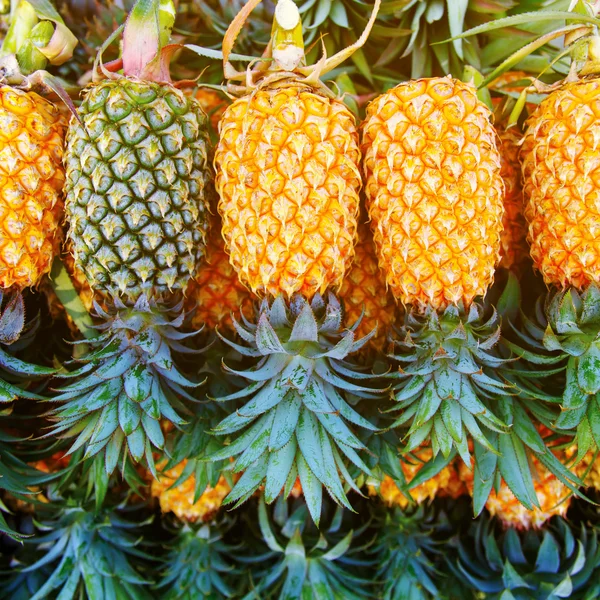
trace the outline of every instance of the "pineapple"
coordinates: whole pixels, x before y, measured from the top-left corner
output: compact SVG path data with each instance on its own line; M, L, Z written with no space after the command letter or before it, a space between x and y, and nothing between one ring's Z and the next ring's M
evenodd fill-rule
M375 430L348 402L377 397L377 391L360 383L371 376L347 357L365 345L374 332L361 339L342 327L342 308L331 291L340 286L352 260L357 223L360 183L358 137L354 118L342 102L333 97L315 77L315 68L301 66L303 56L302 25L296 5L290 0L279 0L275 13L271 48L273 60L265 71L262 64L247 73L237 73L228 61L231 45L243 23L243 18L236 19L224 39L225 69L232 90L242 95L226 109L220 124L220 139L215 152L216 184L226 249L242 283L264 299L254 320L233 324L246 345L228 344L254 361L245 371L228 370L246 380L245 388L216 400L228 404L230 414L212 430L219 436L230 436L230 443L212 456L215 461L235 458L233 472L243 472L225 502L241 504L264 484L266 503L272 503L280 494L289 495L298 477L312 517L318 524L324 486L337 503L349 507L345 487L359 489L347 465L372 475L359 453L366 448L352 430L355 426ZM320 75L336 66L360 44L319 64ZM239 79L256 86L253 91L237 88L232 82ZM379 9L379 1L360 41L364 41Z
M52 78L44 70L48 64L58 65L70 58L76 42L51 4L41 9L26 2L1 5L3 15L9 16L9 27L5 33L0 54L0 70L2 74L0 85L0 206L0 394L2 430L0 444L0 489L25 498L31 486L48 479L26 464L20 457L23 441L31 437L31 431L10 431L8 420L17 399L40 400L41 396L28 390L32 381L55 374L55 369L31 364L18 358L14 354L32 341L37 326L36 319L26 325L23 290L38 285L51 268L52 260L59 251L62 235L60 225L63 209L63 186L65 178L62 162L65 124L59 108L40 94L49 90L45 84ZM0 514L0 531L13 538L20 537ZM53 51L51 41L62 47L58 53ZM0 500L0 508L7 508Z
M79 112L83 125L73 119L68 133L65 160L67 170L66 197L66 214L70 225L69 236L76 267L84 272L92 289L134 301L144 294L158 297L186 287L204 253L204 244L208 223L205 193L209 177L206 127L206 116L198 104L172 86L150 81L135 81L124 77L92 84L86 92Z
M491 282L499 257L503 210L502 203L504 188L500 173L501 160L487 107L478 100L473 87L448 77L416 80L399 85L370 103L362 130L366 192L380 264L392 293L404 304L413 305L422 311L429 306L442 310L451 305L469 307L475 297L484 295Z
M192 324L195 329L199 329L204 325L211 329L233 329L232 316L241 314L248 318L252 315L252 295L249 291L240 281L236 272L229 262L229 257L225 251L224 243L218 222L211 225L211 234L207 240L206 254L196 276L190 283L186 291L185 310L193 310L192 317Z
M595 138L600 132L595 113L600 107L600 84L598 62L599 31L597 19L590 24L589 17L598 15L598 6L586 1L573 6L573 19L568 26L557 30L555 34L565 33L565 44L572 57L570 75L564 82L558 82L525 123L526 129L520 153L526 202L525 215L529 223L529 234L533 263L551 289L546 305L545 318L538 319L538 325L543 333L542 345L566 366L566 378L560 402L561 412L555 423L555 428L576 433L579 459L594 448L600 448L600 433L597 426L600 410L597 401L600 385L600 243L597 213L599 190L597 180L599 169ZM573 33L569 28L577 25L583 28ZM586 20L577 13L585 13Z
M221 121L220 138L215 155L216 187L220 197L219 210L223 220L222 232L231 261L241 280L255 294L276 296L282 292L288 298L297 292L309 299L331 287L339 287L353 257L358 215L360 185L358 137L354 117L341 101L329 98L305 85L278 82L276 86L259 88L256 92L236 100L226 111Z
M408 307L397 336L394 357L401 365L395 374L394 399L400 415L391 425L406 430L404 452L414 451L424 443L431 446L433 459L440 453L447 459L455 448L466 465L474 469L476 514L482 510L497 474L501 473L518 499L529 509L538 504L532 480L534 473L526 458L531 451L556 475L559 471L563 481L571 476L546 447L528 411L535 409L538 419L540 398L517 387L511 372L511 351L502 337L500 316L487 300L475 301L488 291L500 255L504 190L501 168L502 164L489 109L477 98L475 87L447 77L413 81L399 85L370 103L362 130L367 202L380 264L393 295ZM500 298L516 310L508 284ZM508 427L516 419L520 427Z
M345 277L338 293L339 298L343 306L345 323L350 327L359 324L354 330L355 335L361 337L367 335L376 328L376 334L370 339L370 346L377 351L382 351L386 340L387 334L394 321L396 310L396 306L393 298L386 288L382 272L379 268L372 237L369 227L365 222L358 226L358 240L356 244L354 260Z
M119 463L124 469L129 462L145 462L156 477L153 449L162 450L165 442L159 422L164 418L180 428L184 423L185 402L194 399L187 390L199 384L183 376L174 363L172 351L185 352L184 334L178 330L183 322L181 296L203 257L208 225L210 176L207 119L198 102L177 89L170 81L168 70L169 51L165 49L175 15L171 1L141 0L133 8L124 31L123 72L91 84L84 94L78 117L71 120L65 153L66 175L66 213L75 268L84 273L91 288L100 301L94 304L99 321L96 330L87 328L91 352L78 357L83 366L62 376L71 380L53 399L61 403L49 416L55 422L50 434L73 439L73 449L85 445L87 458L99 455L109 474ZM77 325L79 316L72 314Z
M571 287L581 291L591 284L600 284L600 245L597 234L597 218L593 210L596 188L594 177L596 170L594 137L600 130L595 118L594 110L600 103L600 79L592 79L569 83L549 95L527 121L521 156L523 163L524 193L527 199L526 216L530 224L531 252L535 267L540 270L547 285L553 285L565 289ZM570 123L576 123L576 135L571 132Z
M585 523L576 526L557 516L540 530L529 530L521 532L511 527L501 531L496 521L485 516L473 522L469 530L458 538L456 552L449 551L446 558L454 574L474 591L489 600L512 598L531 600L546 598L592 599L599 596L600 554L598 550L598 529Z

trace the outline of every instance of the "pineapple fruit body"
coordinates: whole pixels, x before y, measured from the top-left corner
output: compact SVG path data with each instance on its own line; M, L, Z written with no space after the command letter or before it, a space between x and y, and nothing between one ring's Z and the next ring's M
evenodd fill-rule
M206 247L206 254L199 266L197 274L189 284L186 293L185 308L192 311L192 325L196 330L204 325L209 328L233 329L232 314L239 318L240 313L249 319L252 314L252 294L239 280L237 273L229 261L229 257L225 251L224 243L218 223L213 223Z
M62 190L65 180L62 164L64 132L64 119L56 106L33 92L26 92L3 85L0 89L0 267L0 287L4 289L12 288L17 290L36 285L44 274L49 272L53 258L58 253L62 236L60 225L63 212L63 201Z
M231 261L242 282L256 294L276 296L281 293L288 297L298 292L308 299L328 288L338 288L353 258L358 214L360 185L358 135L353 116L341 101L326 97L307 86L286 81L278 87L266 87L237 100L225 111L220 124L220 140L215 153L216 187L220 197L219 210L223 220L223 234Z
M358 229L358 239L355 249L354 259L337 294L344 308L344 321L348 327L352 327L361 319L354 332L357 337L365 336L376 328L376 332L370 341L371 348L377 351L383 350L388 332L395 319L397 309L393 298L386 288L385 278L379 266L371 232L367 223L362 223Z
M86 91L79 113L84 125L73 119L68 133L65 160L67 174L66 191L66 213L70 224L69 235L76 267L84 272L92 288L102 293L120 294L133 302L143 293L157 297L186 287L204 253L204 241L208 226L208 204L207 189L209 180L207 118L197 102L170 85L119 78L94 85Z
M523 136L514 128L505 129L497 128L500 143L499 147L501 156L501 175L505 185L504 204L503 229L501 236L501 259L498 266L515 271L518 275L522 273L530 262L529 246L527 240L528 226L524 216L524 200L521 179L521 167L518 156L520 142Z
M591 282L600 283L600 157L596 148L600 137L600 79L595 78L567 84L544 99L527 121L521 153L526 209L533 262L548 284L562 288L573 287L581 291Z
M402 303L424 309L429 306L441 310L450 305L469 305L475 297L484 295L493 278L494 270L500 256L500 236L502 229L504 187L501 175L501 159L487 107L477 99L475 88L449 77L414 80L401 84L370 102L362 129L362 145L368 204L380 264L392 292Z

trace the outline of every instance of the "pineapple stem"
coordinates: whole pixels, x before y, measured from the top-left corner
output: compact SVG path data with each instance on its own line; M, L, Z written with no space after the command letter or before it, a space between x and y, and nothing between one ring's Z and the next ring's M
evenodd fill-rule
M138 0L134 6L127 20L123 34L123 69L124 75L149 81L164 82L171 82L168 63L171 53L163 51L168 43L175 20L175 8L172 0Z
M64 307L67 313L72 319L84 338L89 339L95 338L98 334L94 328L92 319L80 298L62 261L58 257L53 264L50 276L50 281L54 291Z
M300 63L304 61L305 55L304 44L302 32L302 23L298 7L292 0L279 0L276 6L271 37L272 43L272 56L275 62L276 68L286 71L293 71Z

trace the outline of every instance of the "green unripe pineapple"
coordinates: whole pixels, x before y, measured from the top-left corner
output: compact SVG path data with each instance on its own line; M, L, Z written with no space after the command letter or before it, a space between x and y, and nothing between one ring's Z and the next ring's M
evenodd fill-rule
M85 128L74 118L69 129L65 156L67 176L66 189L66 211L70 226L69 234L77 268L83 270L93 290L116 293L135 301L143 293L156 297L186 287L204 253L204 241L208 226L208 204L207 189L209 178L207 118L197 101L168 84L122 78L106 80L89 87L79 110Z

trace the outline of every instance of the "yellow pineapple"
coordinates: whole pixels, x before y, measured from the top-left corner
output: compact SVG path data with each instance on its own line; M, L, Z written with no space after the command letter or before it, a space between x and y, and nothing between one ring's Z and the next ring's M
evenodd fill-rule
M195 309L192 318L192 323L195 328L200 328L203 324L212 329L216 327L223 328L232 328L231 314L239 319L240 312L248 318L252 313L252 295L249 291L240 281L236 272L229 261L229 257L225 251L224 242L220 232L219 224L215 222L211 226L211 233L207 242L206 253L195 277L187 287L185 309L190 310Z
M12 288L17 290L36 285L44 274L49 272L53 258L59 250L62 234L60 226L63 208L62 190L65 179L62 161L65 122L56 106L33 92L27 92L3 85L0 90L0 187L2 200L0 206L0 287L4 289Z
M408 428L406 451L414 451L425 443L448 459L454 448L468 464L475 439L486 451L497 452L498 439L486 435L483 430L507 431L507 425L496 412L500 399L510 388L500 373L507 362L495 349L499 324L497 317L490 321L481 302L474 299L483 297L492 282L500 255L505 186L501 174L502 160L488 107L478 99L475 87L447 76L404 82L370 102L362 129L362 145L367 203L380 267L395 298L407 307L394 342L394 358L399 362L393 393L400 414L392 426ZM494 370L490 369L486 356L478 352L484 346L494 355ZM485 371L485 385L478 378ZM476 421L485 427L474 426Z
M499 260L502 225L504 187L500 173L501 163L489 110L477 97L475 87L447 77L415 80L400 84L371 102L363 126L363 144L366 193L380 263L394 296L404 303L423 309L430 307L440 309L463 302L467 307L475 297L483 295L492 281L495 267Z
M364 342L345 327L341 305L335 294L350 267L354 254L361 182L359 141L355 118L343 102L317 80L363 44L374 22L380 2L376 0L371 18L357 43L314 66L305 66L301 19L297 5L291 0L278 0L274 15L272 39L268 52L271 61L261 62L239 74L227 59L235 40L256 1L249 2L231 24L223 43L225 73L231 93L241 96L227 108L220 122L220 137L215 153L216 183L226 251L242 283L263 299L252 318L236 328L245 345L241 352L252 358L247 371L235 371L249 386L217 401L243 398L244 405L233 409L213 430L217 435L227 435L231 442L209 457L214 461L234 459L232 471L245 473L225 500L229 503L243 501L262 488L267 504L283 494L289 494L298 478L311 516L318 525L323 487L336 502L349 508L347 489L356 489L358 475L344 467L351 461L367 475L371 472L356 455L367 448L352 430L357 426L375 431L374 425L355 411L356 397L371 398L384 390L371 390L365 380L364 369L348 357L362 349ZM257 439L253 432L264 423L266 434Z
M297 292L308 298L331 287L339 286L353 258L361 181L358 165L360 156L355 118L341 101L324 95L307 84L287 82L260 89L235 101L223 114L220 129L220 140L215 153L216 187L220 197L219 210L223 220L223 234L232 263L242 281L256 294L276 296L281 293L289 297Z
M570 82L546 97L526 122L526 130L521 151L525 197L527 202L525 214L528 219L532 258L547 284L566 288L571 286L582 291L590 283L600 283L600 220L597 215L600 208L600 159L597 149L597 141L600 137L600 78Z
M371 340L371 345L374 349L379 351L383 350L388 331L393 323L397 308L393 298L386 288L385 279L379 267L372 236L368 224L363 223L358 226L358 239L355 249L354 259L338 293L339 298L343 305L346 325L350 327L363 315L359 326L355 331L356 336L361 337L368 334L377 326L377 333Z
M195 482L195 475L190 475L183 483L171 488L182 473L187 461L185 460L168 471L159 473L159 478L151 483L151 494L158 499L163 513L173 512L180 519L188 522L205 521L210 521L221 506L223 500L231 488L222 475L214 488L208 486L198 500L194 504Z

